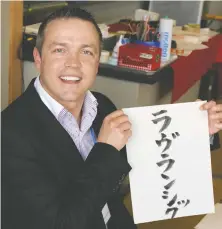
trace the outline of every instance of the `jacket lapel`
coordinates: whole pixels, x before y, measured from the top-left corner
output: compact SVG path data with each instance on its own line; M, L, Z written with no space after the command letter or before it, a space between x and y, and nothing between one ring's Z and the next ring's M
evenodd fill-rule
M25 92L24 96L26 100L27 107L30 113L31 113L30 117L34 117L32 124L33 125L32 130L36 131L36 135L39 139L49 150L53 150L53 155L56 151L58 155L64 161L64 157L73 165L73 161L78 163L84 162L75 144L70 136L67 132L57 120L51 112L45 105L42 101L37 92L34 86L34 78ZM93 122L92 127L95 133L97 138L105 115L100 107L101 105L99 100L98 103L98 112L96 117Z
M51 112L45 105L41 100L34 86L34 78L24 94L27 101L27 105L30 113L30 117L34 117L32 124L33 124L33 131L37 131L36 132L37 137L41 139L41 141L46 148L48 146L49 149L53 149L53 153L57 153L59 157L64 158L64 157L70 162L76 161L79 162L84 162L75 144L70 136L57 120Z

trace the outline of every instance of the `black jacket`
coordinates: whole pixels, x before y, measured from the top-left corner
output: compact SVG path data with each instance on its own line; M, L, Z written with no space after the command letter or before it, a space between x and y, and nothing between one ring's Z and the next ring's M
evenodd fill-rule
M125 149L120 153L113 147L107 144L100 143L96 143L92 149L86 161L83 160L72 139L41 100L35 89L33 80L26 91L14 102L2 112L2 229L106 229L101 212L104 205L107 201L111 214L111 218L108 225L108 229L132 229L136 228L131 217L123 204L118 191L120 185L125 177L131 169L126 160ZM98 102L98 113L93 125L94 131L98 135L104 117L115 110L115 106L104 96L98 93L93 93Z

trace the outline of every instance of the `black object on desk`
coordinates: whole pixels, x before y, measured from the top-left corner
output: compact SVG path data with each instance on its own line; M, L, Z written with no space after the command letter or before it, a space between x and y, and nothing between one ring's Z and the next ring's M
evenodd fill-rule
M27 61L34 62L33 54L33 50L35 46L36 42L36 35L32 35L23 33L23 39L20 52L19 53L19 58L24 61Z
M135 69L109 65L110 64L100 64L99 69L99 75L106 77L115 78L121 80L132 81L130 82L149 84L154 84L160 81L163 77L165 78L172 79L173 75L173 69L169 66L167 66L154 72L150 72L140 71Z

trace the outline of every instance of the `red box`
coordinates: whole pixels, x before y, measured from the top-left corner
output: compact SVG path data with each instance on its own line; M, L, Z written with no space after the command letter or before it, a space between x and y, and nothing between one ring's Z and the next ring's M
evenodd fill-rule
M134 68L138 70L149 71L154 71L160 68L161 58L161 48L148 46L140 44L134 44L130 43L130 44L123 45L119 47L118 65L121 66L130 68Z

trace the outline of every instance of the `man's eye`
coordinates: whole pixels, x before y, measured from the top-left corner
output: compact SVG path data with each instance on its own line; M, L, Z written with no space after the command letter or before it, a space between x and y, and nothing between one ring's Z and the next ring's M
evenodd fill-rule
M93 56L93 53L91 51L87 50L83 50L83 52L84 54Z
M64 53L65 51L65 50L61 48L58 48L53 51L56 53Z

